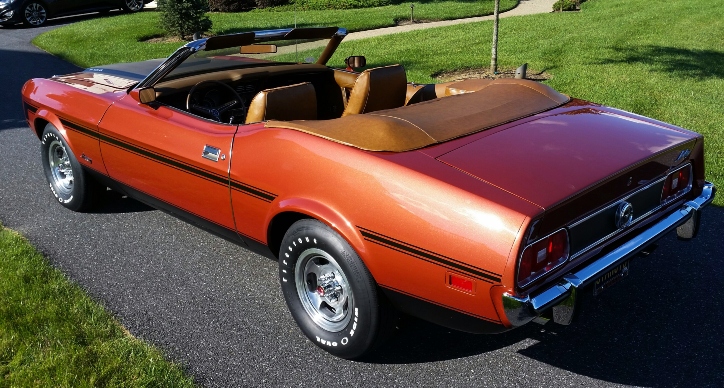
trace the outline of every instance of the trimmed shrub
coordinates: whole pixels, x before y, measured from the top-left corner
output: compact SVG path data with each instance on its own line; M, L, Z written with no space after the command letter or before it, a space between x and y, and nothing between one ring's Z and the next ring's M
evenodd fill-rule
M558 0L553 6L553 11L574 11L580 9L580 4L586 0Z
M254 0L256 4L257 8L267 8L281 6L289 3L289 0Z
M256 4L254 0L208 0L209 6L210 11L215 12L237 12L249 10L255 8Z
M158 11L160 11L160 23L162 28L169 34L175 36L179 36L183 39L187 39L197 32L203 33L211 29L212 23L206 13L209 9L207 0L158 0Z
M342 9L351 9L364 8L377 7L400 3L402 0L292 0L292 3L300 10L319 10Z

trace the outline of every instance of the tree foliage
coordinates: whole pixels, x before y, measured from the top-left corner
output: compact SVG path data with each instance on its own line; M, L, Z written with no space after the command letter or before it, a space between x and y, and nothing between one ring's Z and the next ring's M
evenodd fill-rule
M197 32L201 33L210 30L212 23L210 19L206 14L209 10L208 0L158 0L158 9L160 12L160 23L162 28L167 31L170 35L179 36L183 39L187 39Z

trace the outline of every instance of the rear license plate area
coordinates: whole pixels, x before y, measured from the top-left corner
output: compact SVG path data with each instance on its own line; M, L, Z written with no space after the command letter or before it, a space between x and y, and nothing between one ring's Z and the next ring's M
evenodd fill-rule
M627 260L613 267L600 277L594 281L593 293L594 297L599 295L606 290L617 283L629 274L629 266L630 262L631 261Z

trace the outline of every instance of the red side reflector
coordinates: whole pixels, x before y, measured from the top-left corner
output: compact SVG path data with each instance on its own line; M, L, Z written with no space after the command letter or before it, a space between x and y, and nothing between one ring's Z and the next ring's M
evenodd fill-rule
M474 280L460 275L448 272L447 280L448 286L455 289L465 292L473 294L475 289L475 284Z

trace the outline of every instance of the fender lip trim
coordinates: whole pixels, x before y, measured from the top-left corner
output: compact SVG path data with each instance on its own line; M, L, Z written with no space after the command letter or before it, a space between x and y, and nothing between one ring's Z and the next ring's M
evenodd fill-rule
M578 293L574 292L588 285L611 268L631 258L663 236L689 221L693 217L698 217L702 209L713 201L716 193L716 186L710 182L705 182L701 194L696 198L683 204L680 208L674 211L640 234L576 272L564 275L560 282L538 293L534 296L517 297L508 293L502 294L503 309L507 319L513 327L519 327L533 320L547 310L564 302Z

